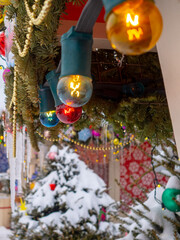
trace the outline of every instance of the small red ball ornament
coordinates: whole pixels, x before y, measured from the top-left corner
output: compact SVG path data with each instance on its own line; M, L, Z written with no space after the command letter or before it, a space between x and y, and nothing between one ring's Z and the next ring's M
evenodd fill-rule
M51 160L54 160L56 158L57 154L56 152L51 152L48 154L48 158Z
M78 107L76 108L68 106L64 104L62 104L56 107L56 114L59 120L62 122L66 124L71 124L77 121L78 121L81 116L82 112L82 107Z
M51 191L54 191L56 187L56 184L49 184Z

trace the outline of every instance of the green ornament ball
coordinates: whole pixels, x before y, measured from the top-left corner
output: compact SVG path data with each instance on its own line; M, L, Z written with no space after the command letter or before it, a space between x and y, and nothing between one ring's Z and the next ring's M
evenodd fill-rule
M163 193L162 197L162 201L167 209L170 211L174 212L178 212L180 211L180 207L175 201L177 195L180 195L180 191L179 189L175 189L167 188Z

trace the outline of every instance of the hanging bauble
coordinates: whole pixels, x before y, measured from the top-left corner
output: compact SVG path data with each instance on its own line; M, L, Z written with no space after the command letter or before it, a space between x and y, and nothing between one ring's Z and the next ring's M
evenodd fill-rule
M82 112L82 107L78 107L76 108L68 106L64 104L62 104L56 107L56 114L59 120L64 123L66 124L70 124L74 123L80 119Z
M31 182L30 185L30 189L33 190L35 186L35 182Z
M56 187L56 184L52 183L53 184L49 184L51 191L54 191Z
M91 130L87 128L86 128L82 129L82 130L78 132L78 137L79 141L81 141L86 142L92 135Z
M47 156L50 160L53 160L57 157L57 153L55 152L49 152Z
M6 81L6 75L7 75L11 72L9 68L8 68L4 69L2 76L5 83Z
M73 129L71 133L72 136L76 136L76 133Z
M55 127L59 122L59 120L56 115L56 111L47 111L49 112L40 113L40 121L43 126L48 127Z
M116 137L113 141L114 145L118 145L119 143L119 139L117 138Z
M12 3L8 0L0 0L0 5L6 6L4 5L10 5Z
M154 47L160 36L162 31L162 18L160 13L158 9L155 5L152 0L142 0L144 1L136 0L103 0L106 11L106 29L108 38L113 48L122 53L128 55L138 55L148 51Z
M167 188L163 193L162 197L162 201L165 207L169 210L173 212L180 212L180 206L176 201L177 199L176 198L179 194L180 196L180 190L178 189Z
M96 132L93 128L92 133L92 135L95 137L100 137L101 135L97 130Z

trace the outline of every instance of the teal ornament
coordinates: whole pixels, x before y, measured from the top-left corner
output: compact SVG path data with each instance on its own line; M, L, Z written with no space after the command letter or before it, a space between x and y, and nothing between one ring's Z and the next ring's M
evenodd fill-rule
M175 212L179 212L180 210L180 206L175 202L177 195L180 195L180 189L176 189L168 188L163 192L162 199L162 201L165 207L170 211Z

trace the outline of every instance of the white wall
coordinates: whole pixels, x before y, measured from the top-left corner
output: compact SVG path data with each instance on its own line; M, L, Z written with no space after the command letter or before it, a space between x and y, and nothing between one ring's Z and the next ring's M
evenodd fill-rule
M180 0L156 0L156 4L160 11L162 15L164 24L162 36L157 44L157 48L163 75L166 93L170 112L174 131L175 138L177 145L179 157L180 155Z

